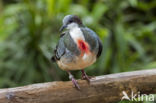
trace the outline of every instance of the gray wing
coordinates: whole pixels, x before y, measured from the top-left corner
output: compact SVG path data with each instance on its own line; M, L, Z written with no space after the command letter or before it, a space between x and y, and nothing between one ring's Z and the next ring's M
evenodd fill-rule
M60 39L54 51L54 56L52 56L51 60L53 61L60 60L60 59L65 53L65 48L66 50L64 43L64 38L63 40L65 33L63 33L62 35L61 33Z
M102 43L100 39L95 32L90 29L86 27L85 28L81 28L82 32L83 31L86 41L90 44L91 48L91 50L97 53L97 58L101 55L102 51L103 48Z
M65 36L64 37L64 44L67 50L74 54L76 56L80 55L80 51L77 46L73 39L72 38L69 33L69 31L67 31Z
M55 55L50 59L53 61L60 60L60 58L64 55L68 55L69 53L69 52L74 54L75 55L80 55L80 53L79 49L78 49L76 44L72 38L71 37L69 33L69 31L67 31L63 34L62 34L58 44L56 47L56 49L54 51ZM68 54L66 53L68 50Z
M100 39L98 39L99 46L99 50L97 56L97 58L100 57L103 49L102 43Z

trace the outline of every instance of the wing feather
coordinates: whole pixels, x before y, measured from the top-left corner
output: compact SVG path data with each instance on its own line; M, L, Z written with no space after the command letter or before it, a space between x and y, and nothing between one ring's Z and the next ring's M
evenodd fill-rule
M90 29L86 27L84 28L82 28L82 30L87 41L87 43L88 41L91 47L91 50L94 50L97 54L97 58L101 55L102 51L103 48L102 43L100 39L95 32ZM95 41L96 41L96 42L95 43Z
M51 60L55 62L56 60L60 60L60 59L65 53L65 48L66 50L64 43L63 36L64 38L65 33L63 33L62 35L61 33L60 39L54 51L54 56L52 56Z

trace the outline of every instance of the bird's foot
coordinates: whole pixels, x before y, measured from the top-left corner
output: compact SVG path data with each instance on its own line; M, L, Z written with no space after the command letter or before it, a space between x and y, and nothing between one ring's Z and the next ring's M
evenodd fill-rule
M86 74L84 70L81 70L82 74L82 79L87 80L90 84L90 79L88 75Z
M72 83L73 81L74 87L76 87L79 91L80 89L80 88L77 82L78 81L74 79L76 78L72 78Z
M69 79L73 81L72 82L74 86L75 87L79 90L80 90L80 86L78 85L77 81L70 72L68 72L69 76Z
M84 76L83 74L82 78L83 80L87 80L90 84L90 77L89 79L88 75L86 75Z

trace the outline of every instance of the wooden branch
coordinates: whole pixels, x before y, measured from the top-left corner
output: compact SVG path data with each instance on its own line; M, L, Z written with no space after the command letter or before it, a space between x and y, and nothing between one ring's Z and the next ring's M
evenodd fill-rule
M4 89L0 89L0 103L108 103L117 102L121 100L122 96L123 96L122 91L124 91L129 94L130 94L132 90L134 93L140 92L145 94L146 92L147 94L151 93L156 94L156 69L151 69L153 70L146 70L122 73L99 76L96 77L91 79L91 83L89 84L84 80L78 80L81 90L78 90L74 88L71 81L65 82L53 82L36 84L20 87Z

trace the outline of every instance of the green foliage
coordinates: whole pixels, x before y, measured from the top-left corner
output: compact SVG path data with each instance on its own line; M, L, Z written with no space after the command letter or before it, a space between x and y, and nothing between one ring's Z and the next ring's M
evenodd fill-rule
M40 82L44 82L56 80L68 80L68 76L64 71L60 70L56 64L51 63L50 59L53 54L53 49L54 49L59 38L59 28L61 25L63 17L68 14L75 14L81 17L85 25L95 30L102 40L103 44L103 52L101 56L95 64L91 66L86 69L89 75L100 75L110 73L128 71L138 69L143 69L152 68L156 67L156 50L155 46L156 42L155 32L156 28L156 17L154 14L154 9L156 4L155 0L148 1L130 0L115 0L99 1L81 0L83 1L61 0L18 0L20 2L3 5L2 12L0 12L0 87L10 87L34 83ZM77 72L76 75L78 77L81 75Z

